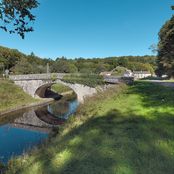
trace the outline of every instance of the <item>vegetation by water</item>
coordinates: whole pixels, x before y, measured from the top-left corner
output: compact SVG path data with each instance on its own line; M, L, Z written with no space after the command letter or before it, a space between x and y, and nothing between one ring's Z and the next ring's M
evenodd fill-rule
M76 83L86 85L91 87L95 87L99 85L103 85L104 83L103 77L99 75L95 74L70 74L72 75L68 75L64 76L63 81L71 83Z
M59 83L57 84L52 85L51 89L56 92L60 94L66 92L73 90L67 86L66 86L62 84Z
M8 80L0 80L0 112L5 110L14 108L20 106L29 104L35 102L39 101L35 99L30 96L24 92L23 91L20 87L17 86L12 82Z
M23 174L42 173L61 174L68 173L75 174L79 173L84 174L88 173L93 174L147 174L173 174L174 168L174 97L174 93L173 89L157 85L147 82L136 82L135 86L129 87L122 85L116 88L109 89L103 93L97 95L86 101L84 105L80 106L77 114L60 130L60 134L45 146L37 150L35 150L29 154L9 162L7 174L19 173Z
M64 95L63 96L62 100L67 101L75 100L77 98L77 94L69 87L59 83L52 85L51 89L57 93L60 94Z

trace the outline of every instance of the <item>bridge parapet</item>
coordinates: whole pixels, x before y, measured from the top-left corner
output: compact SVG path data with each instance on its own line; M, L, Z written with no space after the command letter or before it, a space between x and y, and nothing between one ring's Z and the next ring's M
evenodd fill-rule
M124 83L129 84L133 84L134 80L134 78L132 77L121 77L111 76L108 76L104 77L104 82L114 84Z
M10 74L9 79L14 81L29 80L49 80L53 78L51 77L56 77L58 79L63 79L63 77L67 74L63 73L58 73L50 74L52 73L46 74L46 73L44 74L34 74L18 75L11 75Z
M53 82L52 78L54 78L54 83L61 83L69 87L77 94L77 98L79 102L83 103L85 97L94 95L98 91L94 88L91 88L91 87L80 84L74 83L67 83L62 81L63 77L68 74L66 73L57 73L51 74L35 74L17 75L11 75L10 74L9 79L14 81L14 83L20 87L27 93L33 97L34 97L39 94L41 94L38 96L44 97L45 91L52 86Z

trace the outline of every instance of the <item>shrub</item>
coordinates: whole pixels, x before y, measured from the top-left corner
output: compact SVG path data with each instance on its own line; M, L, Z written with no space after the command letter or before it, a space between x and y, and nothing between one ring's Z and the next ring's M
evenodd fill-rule
M103 77L99 75L95 74L70 74L72 75L68 75L64 76L63 81L71 83L77 83L92 87L95 87L99 85L103 85L104 83Z

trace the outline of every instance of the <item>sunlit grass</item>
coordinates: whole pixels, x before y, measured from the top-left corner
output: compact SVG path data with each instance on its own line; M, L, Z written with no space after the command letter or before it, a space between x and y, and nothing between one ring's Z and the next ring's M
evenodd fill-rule
M72 91L72 89L67 86L64 85L59 83L60 84L56 84L52 85L51 89L56 92L60 94L66 92Z
M174 79L169 79L171 80L162 80L165 82L174 82Z
M45 146L40 149L33 152L28 156L25 161L22 161L23 157L10 162L8 174L16 173L29 174L35 173L66 174L153 174L173 174L174 168L174 90L166 87L160 86L146 82L136 82L134 86L128 88L124 85L110 89L91 98L86 100L85 104L80 106L76 116L71 118L66 125L60 129L60 134Z
M6 80L0 80L0 112L5 110L14 108L20 106L30 104L30 103L38 101L27 94L19 87L14 84L13 82Z

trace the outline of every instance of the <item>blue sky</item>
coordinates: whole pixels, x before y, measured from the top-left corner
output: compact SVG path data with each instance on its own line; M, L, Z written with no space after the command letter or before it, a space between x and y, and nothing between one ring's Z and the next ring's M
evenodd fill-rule
M158 42L158 32L166 20L170 19L174 11L170 10L170 6L174 4L174 0L40 0L40 5L38 9L34 11L37 17L36 21L34 24L35 31L26 35L25 39L23 40L18 36L14 35L10 35L0 30L0 45L12 48L15 48L29 55L32 51L37 55L43 57L51 58L55 59L56 57L65 56L69 58L82 57L88 58L97 57L119 56L124 55L142 55L151 54L151 51L148 49L151 44Z

